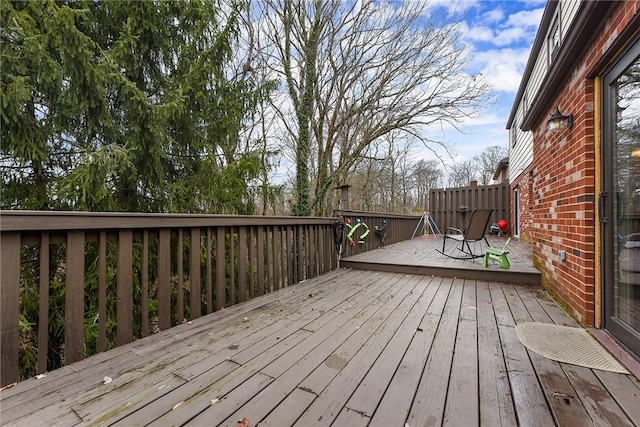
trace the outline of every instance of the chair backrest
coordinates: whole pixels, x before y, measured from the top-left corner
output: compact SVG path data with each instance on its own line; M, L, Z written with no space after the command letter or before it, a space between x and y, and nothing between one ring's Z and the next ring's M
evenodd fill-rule
M465 239L469 241L475 241L480 240L484 237L490 218L493 209L474 209L470 218L468 226L465 233Z

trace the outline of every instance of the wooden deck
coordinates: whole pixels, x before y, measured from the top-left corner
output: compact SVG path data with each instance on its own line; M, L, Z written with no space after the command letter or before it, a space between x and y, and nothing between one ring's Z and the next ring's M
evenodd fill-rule
M640 384L634 377L554 362L529 351L519 342L514 326L519 322L536 321L573 325L573 321L536 285L529 286L480 280L361 270L344 268L223 310L113 350L92 357L50 373L43 378L26 380L0 393L1 425L146 425L233 426L245 416L252 426L406 426L444 425L527 426L621 426L640 425Z
M468 259L455 259L441 254L443 239L432 237L422 237L394 244L375 250L346 258L341 261L341 266L350 268L370 270L419 274L503 282L517 284L541 284L541 273L533 267L531 246L513 239L508 244L508 258L511 265L510 269L502 269L498 264L490 262L487 268L482 267L482 258ZM466 255L458 250L459 243L452 241L447 241L446 253L456 256ZM505 245L507 238L495 236L487 236L490 246L500 248ZM487 245L483 242L471 243L472 251L477 254L482 254Z

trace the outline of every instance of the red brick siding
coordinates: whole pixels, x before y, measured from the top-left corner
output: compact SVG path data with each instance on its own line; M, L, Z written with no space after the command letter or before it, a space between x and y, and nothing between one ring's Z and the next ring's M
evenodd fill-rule
M585 326L594 325L595 293L595 203L597 198L595 194L594 107L594 81L587 78L587 74L636 12L640 1L622 1L613 9L601 31L566 81L564 86L548 111L549 115L559 106L562 114L574 114L574 128L556 133L548 132L546 116L534 129L534 162L532 168L532 198L529 213L523 218L522 231L532 242L535 264L543 271L543 284ZM558 254L562 250L566 252L566 261L561 261ZM519 179L513 184L523 186Z

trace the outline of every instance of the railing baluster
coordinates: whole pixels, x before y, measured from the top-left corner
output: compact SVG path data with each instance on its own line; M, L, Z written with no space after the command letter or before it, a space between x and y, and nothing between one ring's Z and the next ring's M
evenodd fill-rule
M325 232L325 228L320 225L316 226L317 230L317 237L318 241L316 245L317 254L318 260L318 265L317 274L319 275L324 272L326 251L324 237Z
M247 264L247 235L245 226L241 226L239 229L239 244L238 267L238 275L239 297L239 301L243 302L247 300L247 276L246 272Z
M178 305L176 314L177 318L177 325L181 324L184 320L184 286L176 281L176 304ZM171 266L171 250L169 250L169 256L167 260L167 265ZM169 283L171 283L171 267L169 267ZM171 242L171 235L169 232L169 242ZM189 276L191 276L191 269L189 269ZM160 259L160 255L158 252L158 260ZM191 256L191 251L189 251L189 256ZM190 238L193 239L193 233ZM169 290L171 290L171 286L169 286Z
M287 285L290 286L293 284L293 277L294 273L293 262L293 255L292 251L294 250L293 241L293 228L289 225L287 225L286 230L286 240L287 242L286 247L286 251L287 275L288 281Z
M180 228L178 231L177 254L177 320L177 324L181 324L184 320L184 285L183 287L184 279L184 268L183 264L184 260L184 241L183 230Z
M65 307L65 363L69 364L77 361L83 359L84 355L84 270L85 240L83 231L69 231L67 235L66 266Z
M132 283L133 269L132 257L133 241L132 230L120 230L118 240L117 273L117 340L119 346L130 342L133 340L133 287Z
M170 229L159 229L158 240L158 274L157 297L157 310L158 326L161 330L165 330L171 327L171 284L170 280L171 268L171 240Z
M318 242L319 244L318 228L316 225L312 225L308 228L310 228L310 233L311 237L310 239L309 248L311 252L311 277L316 277L318 274Z
M255 261L257 260L256 247L256 236L257 232L256 227L249 227L249 279L249 297L254 298L256 294L256 276L255 271L257 267Z
M206 264L206 295L207 315L213 311L213 300L212 277L212 258L211 260L212 252L212 237L211 228L207 228L206 237L206 256L205 260Z
M148 293L149 287L149 234L148 230L144 230L142 243L141 278L141 334L143 337L148 336L150 331L149 324L149 297Z
M19 341L19 309L20 287L20 260L21 238L20 233L3 233L1 238L2 264L0 271L0 348L1 354L0 385L6 385L18 381L19 371L18 367Z
M274 250L277 263L275 267L276 273L275 289L279 289L284 287L284 260L282 248L282 235L284 231L284 227L276 226L277 232L274 238Z
M37 364L36 372L40 374L47 371L47 359L49 328L49 250L49 233L41 233L40 240L39 285L39 307L38 330L38 341Z
M274 261L273 245L274 227L265 227L266 248L266 262L265 264L267 280L265 292L267 293L271 292L274 288L274 277L273 273Z
M107 347L106 327L107 325L107 247L107 233L103 229L99 234L98 261L99 265L98 288L98 351L101 352L106 351Z
M265 292L265 285L264 252L264 226L259 226L257 230L257 285L258 283L257 295L263 295Z
M311 258L311 225L304 225L304 237L303 241L304 253L305 254L304 259L304 267L305 275L304 280L308 280L313 277L311 274L313 262Z
M190 270L190 319L194 319L201 316L201 246L201 234L199 228L191 228Z
M216 310L226 307L226 286L225 263L225 227L217 227L216 232Z
M230 227L229 230L229 285L230 295L229 304L233 306L236 302L236 275L235 271L236 267L235 254L235 227Z

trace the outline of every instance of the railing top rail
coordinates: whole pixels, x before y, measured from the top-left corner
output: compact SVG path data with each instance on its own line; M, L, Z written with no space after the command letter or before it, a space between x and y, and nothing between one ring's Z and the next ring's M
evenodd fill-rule
M419 214L414 214L408 215L398 214L379 212L361 211L355 210L340 210L342 209L334 211L336 215L345 215L373 217L397 218L406 219L418 219L423 215Z
M98 212L2 210L0 214L0 231L4 232L27 231L48 231L78 229L90 230L121 229L174 228L232 226L280 226L284 225L331 224L337 218L321 217L288 217L196 214L135 213L115 212Z
M491 189L504 187L506 183L502 183L494 184L480 185L472 186L454 187L438 188L434 188L430 189L430 192L454 191L467 190L474 190Z

